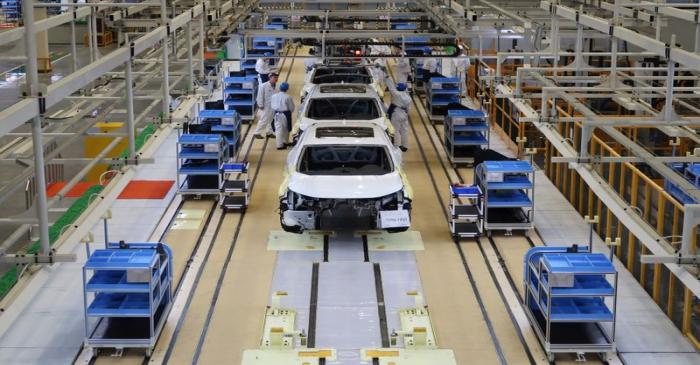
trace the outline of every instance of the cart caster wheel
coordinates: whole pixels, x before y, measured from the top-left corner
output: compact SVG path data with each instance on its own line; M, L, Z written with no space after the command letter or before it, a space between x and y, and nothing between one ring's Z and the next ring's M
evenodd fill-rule
M555 355L553 353L549 353L548 355L547 353L547 359L550 365L554 365L555 363Z

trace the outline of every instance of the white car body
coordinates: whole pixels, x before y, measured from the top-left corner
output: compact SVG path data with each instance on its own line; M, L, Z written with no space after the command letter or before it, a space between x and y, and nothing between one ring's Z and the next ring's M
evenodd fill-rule
M316 64L312 70L306 73L304 84L300 92L300 97L302 101L316 85L340 83L344 83L363 84L371 86L380 97L384 97L384 81L377 76L381 73L376 70L374 66L364 65L328 65ZM326 79L318 74L332 74L335 76L327 76ZM359 75L354 78L353 75Z
M385 106L382 98L378 95L374 89L363 84L324 84L314 86L300 106L295 124L291 132L293 139L297 139L299 134L304 132L310 126L318 123L339 122L352 122L361 121L365 123L375 124L393 135L394 130L386 114ZM314 115L319 109L314 107L314 104L323 102L318 99L327 99L329 104L350 103L372 103L373 107L372 113L363 113L352 115L344 116L337 113L319 113L320 115ZM344 111L341 107L341 112Z
M407 230L410 225L410 215L412 191L401 168L401 151L395 148L385 130L379 126L361 122L331 122L319 123L309 127L288 155L283 182L279 189L281 225L287 231L298 233L307 230L325 229L328 221L339 217L362 218L369 226L365 229L383 229L391 232Z

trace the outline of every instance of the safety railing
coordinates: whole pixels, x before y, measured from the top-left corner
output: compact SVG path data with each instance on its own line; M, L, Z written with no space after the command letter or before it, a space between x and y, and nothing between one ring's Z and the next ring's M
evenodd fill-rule
M626 227L619 222L602 201L595 196L575 170L571 169L564 163L552 163L552 157L558 156L556 149L540 135L538 130L530 123L520 121L520 114L508 98L497 98L490 82L480 80L479 75L484 71L472 73L469 91L472 96L480 95L490 101L489 112L492 125L503 132L517 148L517 141L527 137L526 147L537 148L536 161L542 161L542 167L546 175L581 215L598 216L600 221L593 227L601 237L621 238L621 245L616 247L615 252L617 256L679 329L700 349L700 300L695 296L661 264L641 264L640 257L649 252ZM671 250L678 248L682 228L684 206L663 189L663 184L651 178L643 169L632 163L600 163L594 167L624 200L634 207L638 214L642 217L674 246ZM601 131L596 130L589 146L591 155L610 157L620 156L624 150ZM577 122L560 122L557 127L560 134L578 150L580 141L581 125ZM561 100L557 100L557 112L560 117L570 117L576 114L571 107ZM637 132L636 128L624 128L624 132L635 141ZM693 234L691 251L697 252L698 231ZM478 67L489 67L484 63L480 63Z

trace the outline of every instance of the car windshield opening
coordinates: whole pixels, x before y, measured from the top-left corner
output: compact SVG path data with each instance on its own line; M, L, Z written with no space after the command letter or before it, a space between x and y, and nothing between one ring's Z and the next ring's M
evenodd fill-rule
M323 145L321 146L309 146L304 149L298 169L300 173L311 175L383 175L393 171L393 167L385 148L381 146L360 146L338 145Z
M379 118L380 114L375 100L370 98L315 98L310 101L308 109L307 117L311 119L322 120L369 120Z
M320 68L315 71L312 81L313 84L347 83L352 83L367 84L371 83L371 78L364 67L360 67L358 68Z

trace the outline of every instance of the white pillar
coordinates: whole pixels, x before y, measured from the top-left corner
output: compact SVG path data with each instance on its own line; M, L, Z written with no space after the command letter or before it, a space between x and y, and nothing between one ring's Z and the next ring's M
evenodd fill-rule
M50 251L48 212L45 171L44 166L42 127L42 119L39 115L32 119L32 138L34 157L35 183L37 194L36 206L39 223L39 229L41 250L41 254L48 255ZM33 8L34 0L22 0L22 9L28 9L23 12L25 27L25 34L24 38L27 61L26 70L26 78L29 88L29 93L33 98L39 95L39 87L37 63L36 36Z

